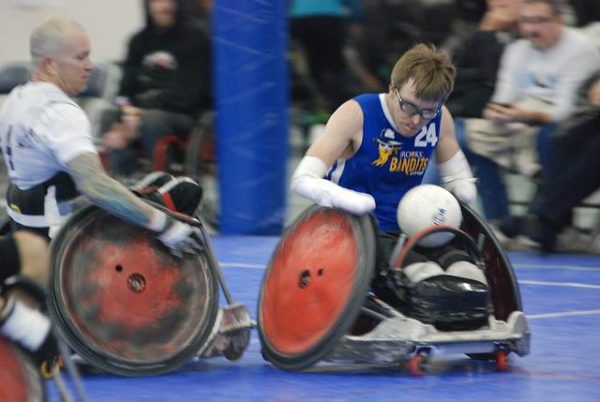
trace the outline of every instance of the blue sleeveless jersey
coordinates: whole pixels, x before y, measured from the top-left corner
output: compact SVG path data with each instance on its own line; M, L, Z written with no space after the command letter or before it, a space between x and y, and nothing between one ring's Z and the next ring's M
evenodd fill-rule
M363 112L364 118L362 143L354 156L348 160L337 160L327 175L328 179L346 188L373 195L376 203L374 214L382 231L387 232L398 232L399 228L397 223L396 212L399 201L406 192L415 186L421 184L424 173L439 139L441 112L418 133L410 137L404 137L395 129L386 115L387 111L383 95L375 94L364 94L353 99L359 103Z

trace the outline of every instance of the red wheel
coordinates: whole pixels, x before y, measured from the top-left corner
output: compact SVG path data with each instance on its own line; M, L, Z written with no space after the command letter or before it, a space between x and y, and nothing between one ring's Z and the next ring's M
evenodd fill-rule
M496 366L497 370L503 372L508 370L508 352L506 351L500 350L496 352Z
M16 347L11 344L5 339L0 336L0 401L7 402L19 402L42 401L46 401L45 389L39 372L34 366L32 362Z
M213 272L205 255L185 256L180 259L173 256L148 231L119 219L95 207L86 207L73 216L53 241L51 251L51 284L49 292L50 311L71 347L92 364L117 374L136 375L154 374L170 371L191 359L204 343L212 330L218 309L218 288Z
M410 358L407 363L409 373L414 376L423 376L424 374L424 365L426 361L426 357L422 355L417 355L415 356Z
M360 310L360 306L365 298L374 267L375 249L375 237L373 225L368 216L360 218L340 210L315 207L305 212L283 236L273 255L263 281L259 303L259 331L265 357L279 367L286 369L300 369L310 366L323 357L341 336L348 332Z

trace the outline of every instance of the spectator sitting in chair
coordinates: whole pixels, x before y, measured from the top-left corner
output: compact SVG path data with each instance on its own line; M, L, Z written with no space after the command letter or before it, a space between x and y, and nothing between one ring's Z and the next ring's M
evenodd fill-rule
M483 119L466 119L465 124L466 146L470 152L466 152L478 178L478 186L485 217L492 223L496 224L505 235L512 237L517 234L510 216L507 192L502 179L500 168L512 169L526 175L533 176L541 173L542 178L551 171L549 153L549 139L554 125L569 119L574 110L577 91L582 82L600 65L600 55L592 42L583 35L564 25L561 15L561 0L523 0L519 13L519 29L523 38L509 45L503 54L493 97L483 111Z
M559 126L551 141L553 160L553 166L558 167L552 173L553 179L551 183L542 183L542 190L537 202L532 206L532 216L526 220L524 232L530 239L538 243L543 252L550 253L557 250L557 236L566 225L572 220L573 210L581 201L596 191L600 189L600 158L600 89L600 68L583 85L582 92L584 103L577 113L567 122ZM600 252L600 247L596 250L589 247L587 251Z
M135 34L129 42L127 55L123 68L123 75L117 100L118 109L107 111L102 118L104 126L109 128L103 137L103 145L109 152L112 174L125 175L132 174L136 166L129 144L140 141L145 157L152 158L154 146L161 137L172 134L185 138L192 127L199 112L210 108L211 96L210 47L208 34L200 29L198 25L184 21L183 9L181 0L145 0L146 26Z
M464 129L464 121L468 118L482 118L483 111L493 95L502 54L507 45L518 39L518 14L522 0L486 0L487 8L479 23L478 28L459 43L456 47L453 54L453 60L457 68L457 75L454 90L445 104L455 118L455 126L457 141L468 157L472 159L474 155L469 155L463 144L465 140ZM424 178L424 183L439 183L439 173L436 168L436 164L430 164Z

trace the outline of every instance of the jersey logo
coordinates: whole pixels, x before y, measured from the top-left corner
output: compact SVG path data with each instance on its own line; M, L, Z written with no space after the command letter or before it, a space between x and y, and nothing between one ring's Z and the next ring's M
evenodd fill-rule
M378 144L378 158L372 162L372 164L379 167L384 165L389 159L391 155L395 154L399 151L401 147L401 143L394 140L395 136L394 132L390 129L384 129L380 134L380 138L374 139L372 140Z

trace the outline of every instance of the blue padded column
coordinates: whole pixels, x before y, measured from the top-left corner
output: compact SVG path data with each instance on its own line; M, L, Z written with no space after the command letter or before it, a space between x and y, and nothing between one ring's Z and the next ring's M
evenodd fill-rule
M214 0L213 21L215 64L216 133L217 153L220 193L220 232L224 234L259 234L272 235L281 233L285 218L288 136L287 110L288 94L287 68L285 55L287 48L287 10L284 1L260 0Z

